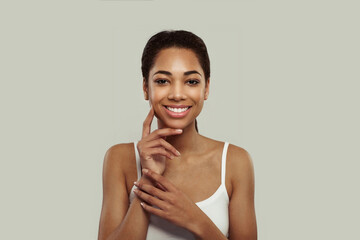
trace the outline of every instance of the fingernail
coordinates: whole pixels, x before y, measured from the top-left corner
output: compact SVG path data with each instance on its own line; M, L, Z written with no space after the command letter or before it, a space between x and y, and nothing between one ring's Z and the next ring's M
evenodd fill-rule
M182 131L182 129L176 129L176 132L181 133Z
M143 207L144 207L144 203L142 202L139 204Z
M175 151L177 152L177 156L180 156L181 155L179 151Z
M136 194L138 193L138 189L136 188L132 191Z
M136 186L138 186L138 182L135 181L134 184Z
M144 173L148 173L148 169L142 169L143 174Z

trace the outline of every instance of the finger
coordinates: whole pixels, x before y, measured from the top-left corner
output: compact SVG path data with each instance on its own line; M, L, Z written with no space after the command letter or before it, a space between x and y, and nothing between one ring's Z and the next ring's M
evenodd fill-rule
M153 140L147 143L146 146L148 148L155 147L159 147L159 146L163 147L167 150L174 154L176 156L180 156L180 152L173 147L172 145L163 139L162 138L158 138L160 139Z
M149 135L150 133L151 125L154 115L154 110L152 105L150 109L150 110L146 118L143 123L143 125L142 138L143 138Z
M174 135L178 135L182 133L182 129L181 129L163 128L162 129L158 129L154 131L148 135L146 140L149 141L156 139L161 138L168 136Z
M140 203L144 210L150 213L158 216L162 218L165 218L166 215L163 210L153 207L149 205L144 202L142 202Z
M177 188L168 180L163 176L159 174L158 174L153 171L149 169L142 169L142 173L150 178L156 182L162 185L166 190L167 191L173 192L177 190Z
M155 186L163 191L167 191L166 190L160 183L155 183Z
M162 190L160 190L160 189L148 184L144 184L140 182L134 182L135 186L139 189L145 192L162 200L167 200L167 196L165 192Z
M153 205L151 206L156 206L160 208L161 210L164 206L165 202L151 195L136 188L135 190L134 188L134 192L136 195L138 197L147 203Z
M149 155L154 155L158 154L166 157L172 159L174 158L174 156L163 148L161 147L157 147L159 148L149 148L146 153Z

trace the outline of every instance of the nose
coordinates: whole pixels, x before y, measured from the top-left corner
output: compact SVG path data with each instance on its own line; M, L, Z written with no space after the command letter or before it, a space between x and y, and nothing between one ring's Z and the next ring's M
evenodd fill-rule
M171 86L168 96L168 99L171 100L180 101L186 99L186 95L180 81L176 82Z

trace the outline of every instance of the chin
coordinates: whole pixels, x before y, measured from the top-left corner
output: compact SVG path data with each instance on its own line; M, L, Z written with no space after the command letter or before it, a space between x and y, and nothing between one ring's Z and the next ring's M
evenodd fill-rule
M186 121L186 122L182 120L178 119L180 120L175 120L161 121L165 129L165 127L176 129L184 129L190 125L191 125L191 122Z

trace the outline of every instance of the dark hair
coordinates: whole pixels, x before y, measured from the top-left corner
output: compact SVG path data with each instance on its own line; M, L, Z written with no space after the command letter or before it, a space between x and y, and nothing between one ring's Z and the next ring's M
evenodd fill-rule
M194 52L204 72L206 84L210 76L210 62L206 46L202 39L196 35L191 32L183 30L166 30L158 33L152 36L148 41L144 48L141 61L142 65L141 68L143 77L146 85L148 83L148 79L150 70L153 66L155 62L157 56L160 51L164 49L174 47L179 48L183 48L191 50ZM195 128L198 133L197 122L195 118Z

